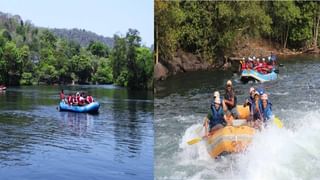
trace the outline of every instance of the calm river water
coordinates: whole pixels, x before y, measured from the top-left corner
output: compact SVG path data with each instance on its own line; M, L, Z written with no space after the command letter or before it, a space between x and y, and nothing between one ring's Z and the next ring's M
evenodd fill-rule
M6 92L0 92L0 180L7 180L32 180L37 179L68 180L95 179L99 180L112 179L153 179L153 150L154 140L153 117L153 97L152 93L137 91L131 91L110 85L105 86L74 86L58 87L41 86L19 87L9 87ZM92 95L101 105L99 114L95 115L66 112L60 112L56 110L59 100L58 94L61 88L65 89L66 94L71 92L82 91Z
M297 56L279 60L284 66L280 68L278 80L262 84L256 83L243 84L238 81L240 77L229 72L196 72L179 75L157 84L157 94L155 98L155 175L156 179L245 179L253 180L286 179L318 179L320 174L320 65L320 56ZM233 81L238 98L238 102L242 104L248 95L250 86L265 88L273 105L273 113L281 118L285 127L281 129L272 127L256 135L248 149L245 153L226 156L219 159L213 159L208 156L204 141L191 146L185 143L194 137L195 131L202 124L210 103L210 99L214 90L219 90L223 94L224 85L229 78Z

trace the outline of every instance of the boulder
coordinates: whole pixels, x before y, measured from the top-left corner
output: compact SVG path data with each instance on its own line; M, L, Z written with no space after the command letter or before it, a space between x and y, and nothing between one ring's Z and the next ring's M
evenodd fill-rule
M157 80L163 80L167 78L168 74L168 69L160 63L156 63L154 67L154 79Z

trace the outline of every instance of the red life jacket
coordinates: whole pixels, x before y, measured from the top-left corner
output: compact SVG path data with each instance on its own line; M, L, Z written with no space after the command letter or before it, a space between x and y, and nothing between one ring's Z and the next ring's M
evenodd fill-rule
M246 68L246 63L247 62L243 61L241 63L241 70L247 69Z
M78 102L76 97L72 96L72 100L73 104L77 104Z
M68 100L68 104L71 104L72 102L72 96L69 95L67 99Z
M76 101L77 99L78 104L81 104L80 100L80 96L76 96Z
M86 100L89 104L93 102L93 100L92 96L88 96L87 95Z

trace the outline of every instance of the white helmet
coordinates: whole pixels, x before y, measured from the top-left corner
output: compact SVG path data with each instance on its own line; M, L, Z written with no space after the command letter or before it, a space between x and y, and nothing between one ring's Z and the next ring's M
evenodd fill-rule
M261 100L268 100L268 95L264 93L264 94L261 95Z
M220 97L220 95L219 91L215 91L214 93L214 97Z

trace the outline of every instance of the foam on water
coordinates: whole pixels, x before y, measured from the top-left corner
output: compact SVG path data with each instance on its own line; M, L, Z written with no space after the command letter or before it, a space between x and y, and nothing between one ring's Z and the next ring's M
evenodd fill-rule
M260 180L266 179L318 179L320 172L320 122L319 124L320 111L308 112L303 116L291 120L295 127L289 129L285 127L280 129L275 126L271 126L263 131L256 134L247 151L241 154L228 155L219 159L212 159L209 155L206 149L204 140L194 145L189 145L185 143L194 138L203 136L204 131L201 124L194 124L187 128L180 142L179 146L180 150L178 154L178 160L177 165L191 168L185 170L193 173L180 173L170 177L176 179L182 178L195 179L209 179L216 178Z

